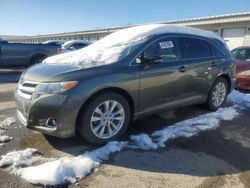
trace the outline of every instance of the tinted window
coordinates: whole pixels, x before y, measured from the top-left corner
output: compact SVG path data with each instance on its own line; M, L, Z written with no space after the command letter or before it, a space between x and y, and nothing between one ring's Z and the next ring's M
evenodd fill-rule
M209 45L206 41L198 39L191 38L187 38L185 39L184 40L184 48L186 52L186 56L189 58L197 58L206 57L210 57L211 55L209 47Z
M210 49L212 54L212 56L216 57L220 56L224 56L223 55L217 48L212 45L210 45Z
M180 52L178 46L178 40L174 38L167 38L158 41L154 43L145 50L144 53L160 56L164 63L165 62L176 60L181 58Z
M87 46L87 44L77 43L71 45L67 48L72 48L76 50L80 49Z
M232 56L236 59L241 60L245 60L250 59L250 49L237 49L232 51Z

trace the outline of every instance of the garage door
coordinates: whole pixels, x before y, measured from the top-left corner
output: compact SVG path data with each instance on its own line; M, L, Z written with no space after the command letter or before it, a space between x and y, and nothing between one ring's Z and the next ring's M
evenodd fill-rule
M224 40L225 40L231 50L232 49L243 45L245 33L245 28L233 28L231 29L223 29L222 36Z

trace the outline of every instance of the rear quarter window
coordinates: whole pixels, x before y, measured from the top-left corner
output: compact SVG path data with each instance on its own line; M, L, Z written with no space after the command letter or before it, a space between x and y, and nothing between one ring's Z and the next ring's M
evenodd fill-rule
M207 42L204 40L192 38L185 38L183 41L183 47L187 58L196 58L211 57L211 54L208 42Z
M215 57L220 57L224 55L218 50L220 49L218 49L214 46L210 44L209 46L211 51L212 56Z

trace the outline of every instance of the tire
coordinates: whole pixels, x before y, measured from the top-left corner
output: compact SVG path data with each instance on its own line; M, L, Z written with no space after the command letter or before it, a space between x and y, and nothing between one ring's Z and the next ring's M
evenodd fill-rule
M229 90L227 81L224 78L220 77L216 79L216 80L213 84L209 92L208 98L207 101L207 105L206 105L209 110L216 111L216 110L224 105L228 94L228 90ZM215 99L218 98L218 100ZM219 96L221 97L218 97Z
M38 55L36 56L31 59L30 66L40 63L48 56L42 55Z
M79 115L79 124L77 125L77 129L80 135L87 141L92 144L99 145L104 144L109 141L117 139L124 134L130 122L130 107L128 103L124 97L116 93L112 92L107 92L96 97L92 100L85 106L83 111ZM109 111L105 110L109 108Z

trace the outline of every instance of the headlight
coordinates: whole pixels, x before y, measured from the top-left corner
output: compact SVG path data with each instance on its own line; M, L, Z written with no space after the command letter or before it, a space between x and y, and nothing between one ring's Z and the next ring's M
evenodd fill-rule
M243 71L239 73L239 75L250 76L250 70L245 70L247 71Z
M77 85L78 82L76 81L69 81L67 82L50 83L39 83L36 88L33 94L33 99L35 99L43 95L45 95L59 93L69 90L73 88Z

